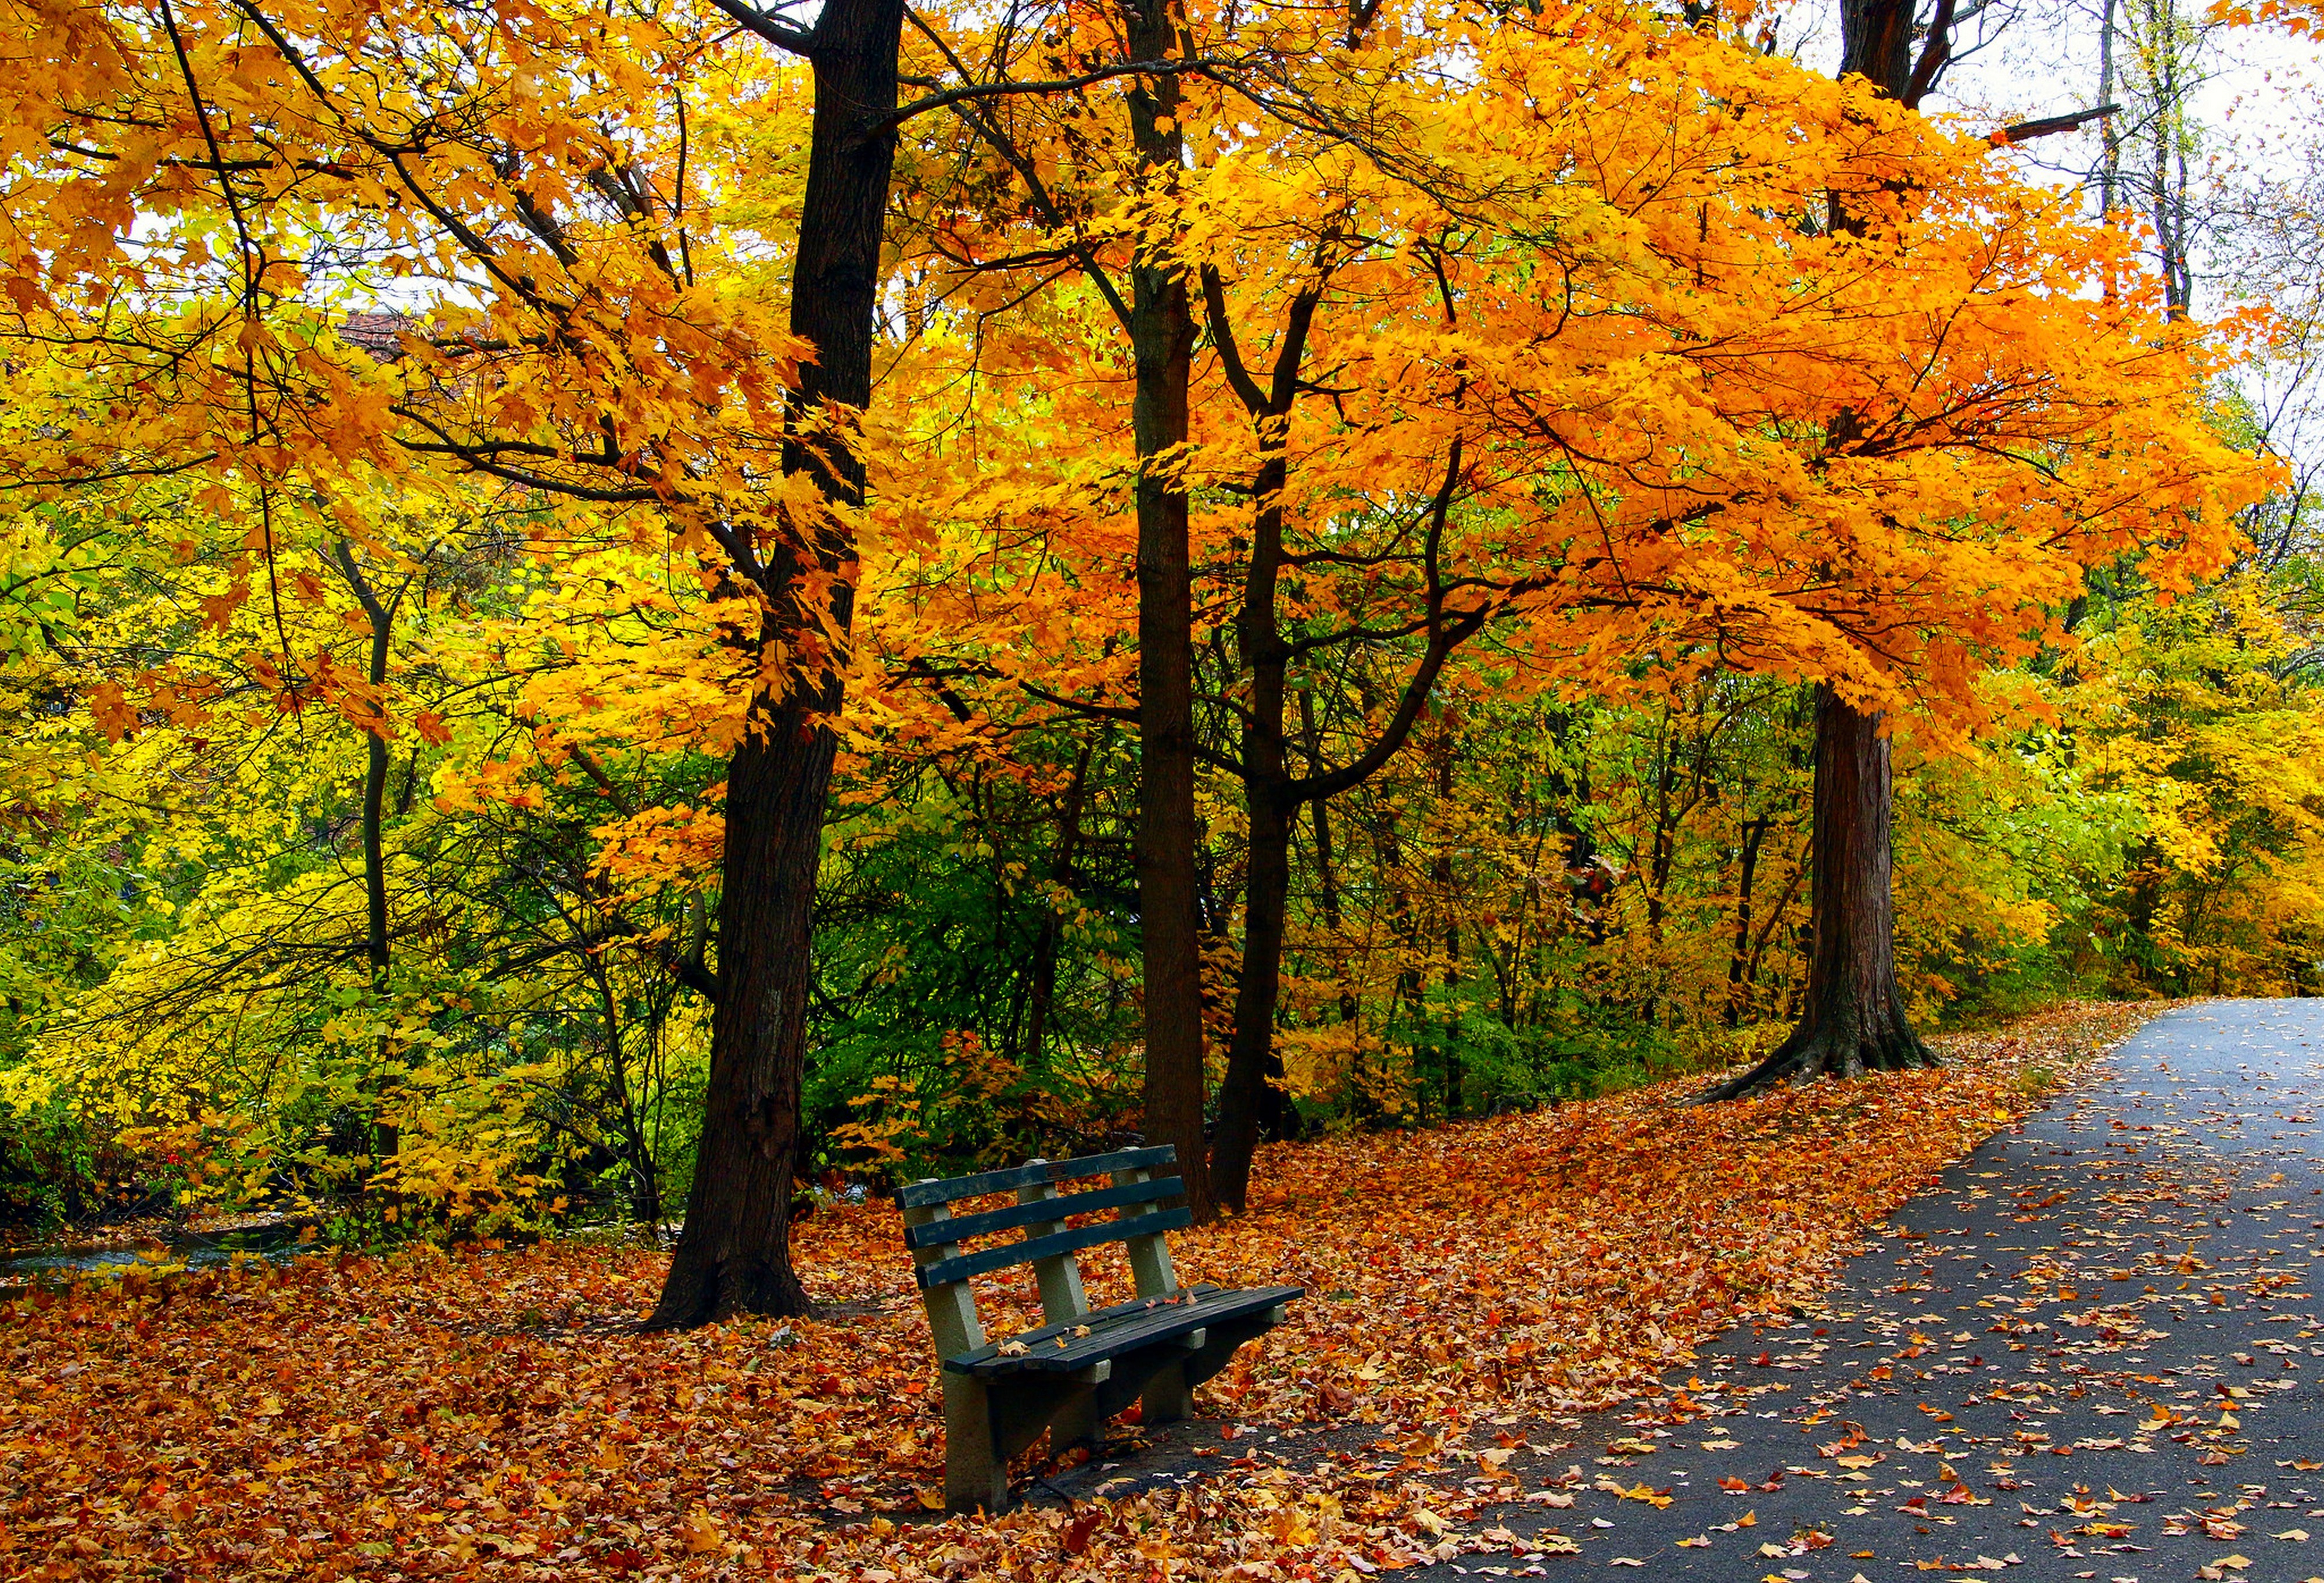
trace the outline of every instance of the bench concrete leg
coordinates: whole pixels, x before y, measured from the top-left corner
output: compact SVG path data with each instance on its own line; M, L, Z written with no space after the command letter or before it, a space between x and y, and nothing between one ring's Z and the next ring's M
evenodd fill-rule
M1141 1394L1141 1423L1153 1427L1186 1419L1193 1414L1192 1393L1183 1359L1172 1358L1150 1377Z
M946 1441L945 1500L948 1511L967 1512L981 1508L991 1514L1006 1509L1008 1492L1006 1463L994 1441L993 1420L987 1386L976 1378L946 1371L942 1379Z
M1100 1439L1101 1422L1095 1388L1085 1385L1072 1396L1065 1398L1058 1406L1049 1426L1050 1450L1053 1455L1071 1445L1096 1441Z

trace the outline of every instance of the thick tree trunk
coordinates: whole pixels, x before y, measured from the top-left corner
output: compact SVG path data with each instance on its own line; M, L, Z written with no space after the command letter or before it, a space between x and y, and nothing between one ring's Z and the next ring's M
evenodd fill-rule
M695 1326L735 1312L803 1314L811 1306L791 1264L788 1230L804 1070L811 914L835 741L830 723L843 699L836 656L782 700L761 700L729 767L719 918L717 994L703 1127L682 1236L650 1327ZM896 108L902 0L827 0L810 37L816 101L793 287L791 329L816 347L816 360L804 366L793 412L804 418L832 403L860 411L869 401L876 293L895 134L862 129ZM795 653L812 622L792 604L803 556L835 574L853 556L839 528L828 521L812 524L801 544L770 551L764 567L745 567L769 602L757 640L761 652L779 642ZM784 471L813 474L825 499L843 507L862 502L865 470L840 434L786 447ZM842 582L833 596L830 628L843 636L852 624L853 588Z
M1187 439L1189 367L1194 333L1186 277L1158 257L1142 254L1131 265L1130 332L1136 378L1132 416L1140 473L1137 488L1140 765L1138 860L1145 1032L1143 1129L1147 1143L1176 1145L1188 1205L1201 1220L1212 1213L1203 1117L1207 1087L1204 1065L1194 793L1192 603L1187 494L1165 457ZM1184 155L1176 78L1140 79L1128 96L1134 141L1148 180L1174 182ZM1128 7L1128 53L1135 60L1160 59L1176 52L1176 17L1167 0L1139 0Z
M1893 941L1890 741L1881 732L1881 716L1857 712L1826 685L1818 686L1811 894L1812 959L1801 1021L1785 1043L1756 1069L1704 1096L1708 1101L1730 1098L1770 1084L1933 1064L1933 1057L1910 1025L1895 977Z
M1913 44L1915 7L1909 0L1841 0L1843 53L1838 76L1863 75L1890 97L1906 100L1914 69Z
M1864 715L1842 702L1827 682L1817 688L1815 776L1811 855L1811 962L1799 1024L1784 1043L1759 1067L1705 1095L1706 1101L1733 1097L1778 1082L1932 1064L1936 1059L1910 1026L1895 980L1893 934L1890 744L1878 714ZM1915 60L1912 0L1842 0L1842 77L1859 74L1907 107L1915 106L1949 55L1950 7L1943 7ZM1858 415L1843 410L1831 427L1835 441L1858 429ZM1854 229L1854 223L1835 195L1830 215L1835 229Z
M809 1311L807 1297L791 1265L788 1234L805 1054L810 916L825 805L836 741L828 727L797 704L778 709L765 727L738 748L730 762L719 925L718 987L704 1118L683 1233L650 1326L690 1327L732 1312L796 1314Z

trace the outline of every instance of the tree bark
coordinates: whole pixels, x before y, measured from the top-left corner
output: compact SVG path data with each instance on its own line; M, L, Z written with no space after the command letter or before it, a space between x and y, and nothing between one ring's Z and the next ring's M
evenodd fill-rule
M812 1306L791 1263L788 1234L805 1063L811 915L843 685L838 657L831 655L781 698L761 697L729 768L719 915L717 987L704 1119L683 1232L650 1328L699 1325L734 1312L801 1314ZM858 412L869 403L877 285L896 135L866 129L896 108L902 0L828 0L805 45L816 82L811 144L794 272L790 327L817 349L805 367L791 410L799 421L834 403ZM767 603L756 638L761 654L780 643L795 653L815 624L796 605L798 575L812 560L831 575L853 559L853 547L829 520L743 572L760 584ZM840 433L786 446L784 472L812 474L825 500L842 508L862 502L865 469ZM852 624L853 587L842 577L833 593L828 629L843 639Z
M373 992L377 996L386 990L392 962L383 837L386 786L390 767L389 743L383 729L368 732L361 819L361 835L365 891L365 959ZM343 539L335 545L333 557L370 624L370 642L366 675L383 714L394 619L402 592L383 603L362 570L352 547ZM371 1139L377 1159L383 1162L397 1154L401 1134L395 1123L378 1122ZM383 1083L393 1049L392 1036L383 1031L376 1043L377 1072L371 1083Z
M1343 1026L1355 1024L1359 1010L1351 986L1347 981L1340 936L1342 921L1339 882L1334 864L1333 839L1327 796L1315 796L1308 802L1313 826L1319 894L1325 926L1332 937L1331 960L1334 975L1342 980L1337 1001L1340 1021ZM1311 686L1298 690L1304 744L1311 776L1321 773L1323 764Z
M361 825L366 907L365 957L375 987L384 981L391 963L383 844L385 792L390 766L390 746L383 731L368 733ZM344 539L335 546L334 559L365 615L371 631L366 676L383 709L395 609L401 596L384 603L371 586L349 545Z
M1909 1023L1894 967L1891 827L1891 752L1880 715L1858 713L1825 684L1818 686L1811 896L1812 957L1801 1022L1783 1045L1756 1069L1712 1091L1705 1100L1727 1099L1776 1082L1933 1065L1934 1058Z
M1725 1019L1730 1027L1740 1026L1748 997L1747 966L1750 959L1753 916L1753 894L1759 851L1772 822L1765 816L1747 820L1742 824L1735 927L1728 973L1728 1003Z
M1251 672L1250 711L1243 736L1243 779L1249 833L1244 936L1213 1168L1213 1187L1218 1201L1239 1212L1246 1206L1252 1156L1266 1105L1289 891L1292 822L1297 805L1285 797L1287 771L1283 714L1286 649L1275 621L1275 588L1280 567L1280 525L1276 506L1262 506L1239 625L1242 662ZM1259 473L1259 499L1278 500L1284 482L1284 463L1271 458Z
M1194 794L1195 740L1193 703L1193 623L1187 496L1170 456L1187 440L1189 376L1194 330L1186 277L1172 262L1142 249L1132 263L1129 327L1135 368L1132 420L1139 468L1136 496L1139 657L1139 793L1138 863L1145 1035L1143 1132L1147 1143L1176 1145L1187 1204L1200 1221L1212 1214L1204 1123L1207 1083L1204 1064ZM1177 78L1163 76L1138 80L1127 96L1134 143L1147 180L1173 185L1185 156ZM1176 53L1178 25L1170 0L1137 0L1126 7L1130 59L1158 60Z
M1054 1005L1057 954L1061 927L1059 916L1053 899L1045 902L1042 920L1038 932L1028 988L1028 1026L1023 1054L1038 1066L1042 1061ZM1098 743L1093 739L1081 746L1060 813L1060 832L1049 874L1053 884L1071 889L1081 837L1088 774Z
M2101 124L2102 148L2098 175L2099 206L2098 220L2102 225L2113 222L2119 180L2119 143L2111 116ZM2099 79L2096 103L2102 106L2112 103L2115 76L2113 54L2119 0L2102 0Z
M1444 962L1440 980L1446 995L1441 1063L1446 1120L1459 1119L1463 1105L1463 1073L1461 1014L1457 992L1460 980L1461 939L1458 907L1455 902L1451 844L1448 838L1432 864L1431 877L1445 917ZM1436 806L1439 821L1446 821L1452 797L1458 741L1448 718L1436 743Z

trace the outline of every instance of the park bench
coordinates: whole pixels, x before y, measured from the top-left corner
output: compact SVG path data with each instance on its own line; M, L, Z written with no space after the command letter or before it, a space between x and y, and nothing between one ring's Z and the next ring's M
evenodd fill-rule
M950 1510L1001 1510L1007 1502L1007 1461L1049 1430L1054 1449L1096 1439L1102 1422L1142 1398L1142 1422L1158 1425L1190 1414L1192 1387L1222 1369L1239 1347L1277 1324L1304 1289L1289 1285L1236 1291L1205 1284L1179 1286L1165 1233L1191 1225L1172 1145L913 1183L896 1192L940 1364L946 1439L945 1504ZM1035 1269L1047 1323L1013 1338L988 1343L978 1315L972 1277L1029 1264ZM1114 1242L1125 1244L1137 1296L1128 1303L1090 1310L1075 1253ZM952 1206L965 1199L1013 1192L1015 1205L954 1216ZM1022 1238L964 1252L969 1240L1019 1229ZM1064 1192L1058 1184L1102 1175L1108 1183ZM1068 1229L1065 1219L1103 1211L1114 1218Z

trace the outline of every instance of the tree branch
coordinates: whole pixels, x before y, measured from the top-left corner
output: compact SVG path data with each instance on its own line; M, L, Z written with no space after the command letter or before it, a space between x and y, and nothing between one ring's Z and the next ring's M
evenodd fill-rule
M1233 64L1224 60L1206 57L1115 62L1068 78L966 85L926 95L860 128L857 137L873 136L929 111L968 101L1013 95L1071 92L1122 76L1159 76L1197 72ZM732 15L740 0L713 0Z
M802 56L812 57L816 47L812 32L775 19L738 0L711 0L715 6L747 30L770 43Z
M2077 130L2087 122L2109 117L2117 113L2121 106L2116 104L2109 104L2090 109L2016 124L1997 129L1987 135L1987 142L1997 147L2006 147L2037 137Z

